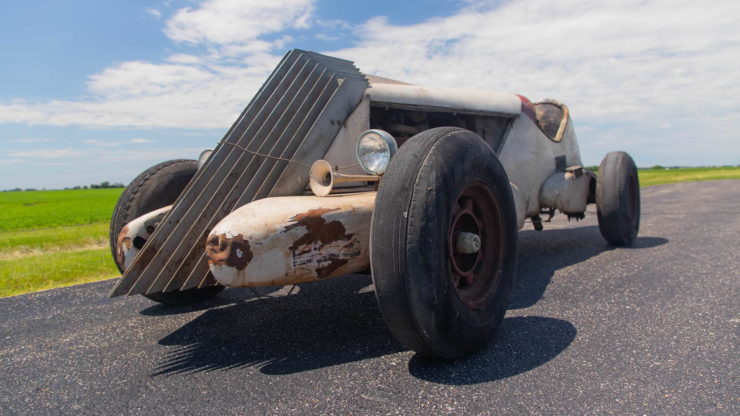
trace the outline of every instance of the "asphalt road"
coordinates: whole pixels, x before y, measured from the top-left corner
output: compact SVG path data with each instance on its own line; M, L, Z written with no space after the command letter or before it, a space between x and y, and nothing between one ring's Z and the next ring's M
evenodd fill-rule
M368 276L350 276L303 286L287 297L287 290L264 291L260 300L245 289L226 290L216 299L197 308L166 308L141 297L106 299L114 280L0 299L0 414L406 414L740 414L738 334L740 293L740 180L658 186L643 190L643 212L640 236L633 248L609 248L601 238L594 214L577 223L560 218L541 231L521 231L519 277L511 308L501 328L484 350L458 362L429 362L395 342L383 324Z

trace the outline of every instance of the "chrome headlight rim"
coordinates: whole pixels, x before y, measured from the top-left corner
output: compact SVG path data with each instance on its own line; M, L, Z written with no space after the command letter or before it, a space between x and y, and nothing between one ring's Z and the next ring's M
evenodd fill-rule
M391 160L397 151L398 147L396 140L390 133L380 129L370 129L361 134L358 140L356 148L356 157L361 168L367 173L373 175L381 175L385 173ZM383 153L387 153L387 159L382 165L374 169L368 166L368 161L363 159L361 156L361 151L363 144L363 139L370 136L375 136L381 139L381 142L384 147Z

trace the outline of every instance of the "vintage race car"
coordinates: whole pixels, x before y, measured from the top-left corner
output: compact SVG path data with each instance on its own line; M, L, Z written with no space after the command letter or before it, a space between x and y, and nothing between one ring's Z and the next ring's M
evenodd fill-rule
M553 99L533 103L523 96L509 93L418 86L360 73L351 62L295 49L286 55L215 149L203 153L198 160L177 160L160 163L138 176L121 195L111 221L111 249L123 275L110 296L141 294L167 304L181 304L209 298L225 287L292 285L370 270L382 316L395 337L421 355L446 359L459 358L482 346L501 323L508 306L516 273L518 232L529 218L537 231L544 227L540 215L560 212L572 218L582 219L589 203L596 203L600 232L611 245L630 245L639 229L640 199L637 171L632 158L624 152L607 153L597 174L583 168L569 108Z

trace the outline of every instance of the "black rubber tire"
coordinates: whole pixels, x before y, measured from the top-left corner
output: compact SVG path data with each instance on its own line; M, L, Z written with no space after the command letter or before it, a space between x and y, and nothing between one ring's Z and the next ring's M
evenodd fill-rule
M596 194L597 213L600 232L607 242L616 246L630 246L636 238L639 230L640 216L640 189L637 168L632 158L627 153L619 151L607 154L601 163L597 177Z
M442 127L424 131L405 142L391 162L378 190L371 226L371 266L376 295L383 317L392 334L401 342L421 355L433 358L452 359L464 356L480 348L500 325L507 309L516 272L517 252L517 222L513 197L505 170L491 149L479 136L467 130L451 127ZM484 262L485 267L498 271L486 275L481 281L492 286L482 291L475 306L471 306L453 280L449 235L452 217L460 194L472 185L489 190L494 202L490 212L494 212L499 225L497 233L481 234L481 251L490 247L497 251L496 263Z
M116 254L117 237L124 225L142 215L160 208L173 204L195 174L197 170L197 160L178 159L160 163L148 169L136 177L123 192L117 202L112 215L109 232L110 246L113 258L119 270L124 273L123 265L118 262ZM206 288L145 295L149 299L169 305L180 305L192 303L212 297L223 289L223 286L212 286Z

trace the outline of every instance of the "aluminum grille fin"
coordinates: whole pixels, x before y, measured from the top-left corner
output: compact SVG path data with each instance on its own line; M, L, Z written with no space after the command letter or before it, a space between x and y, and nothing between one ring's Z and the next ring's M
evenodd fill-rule
M276 189L276 185L289 166L309 165L324 155L345 120L360 101L369 83L351 62L300 50L288 52L214 150L207 162L196 174L111 292L110 296L159 293L208 286L216 283L209 271L205 255L205 242L210 231L218 222L235 209L254 200L277 195L297 195L302 193L308 181L308 175L300 175Z

